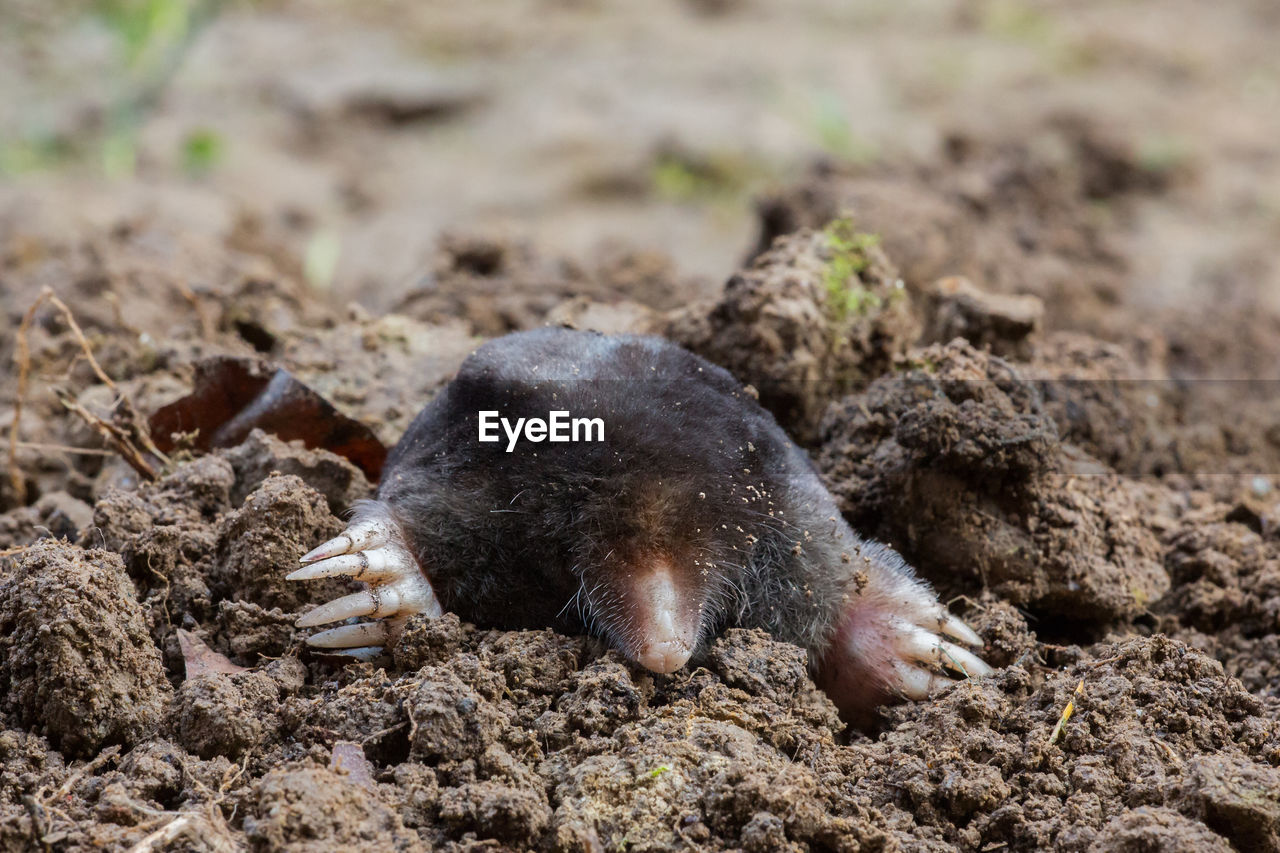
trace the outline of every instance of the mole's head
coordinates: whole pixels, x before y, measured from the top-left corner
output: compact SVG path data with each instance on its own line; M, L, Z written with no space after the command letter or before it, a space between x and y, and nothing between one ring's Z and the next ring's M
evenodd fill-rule
M680 669L742 604L745 574L768 531L762 531L757 504L764 504L768 493L755 484L742 484L742 477L716 470L705 457L699 460L684 459L676 465L641 466L594 484L578 506L572 533L575 572L580 583L574 605L588 627L610 639L628 658L653 671L667 673Z

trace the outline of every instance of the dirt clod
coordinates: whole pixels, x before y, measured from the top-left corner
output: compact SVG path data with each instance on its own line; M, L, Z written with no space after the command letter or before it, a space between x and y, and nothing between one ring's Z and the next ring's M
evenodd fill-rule
M958 340L912 352L910 370L878 379L863 393L832 404L824 417L819 467L856 526L889 540L931 577L953 585L966 577L980 582L1015 604L1052 612L1070 613L1072 621L1101 623L1138 614L1169 589L1169 577L1160 562L1159 540L1144 523L1146 493L1061 441L1035 384L1024 379L1016 366Z
M118 554L98 550L87 551L65 543L50 541L35 545L18 557L15 572L0 585L0 682L4 687L4 709L18 721L47 736L57 747L72 756L91 757L104 747L116 744L130 746L155 731L171 694L157 651L148 634L136 596Z
M825 405L832 399L871 380L887 369L894 357L903 353L916 332L909 301L897 271L874 235L857 231L849 220L834 220L821 230L804 230L780 239L726 284L723 295L709 312L700 304L678 315L664 332L677 342L729 370L741 381L758 389L761 403L801 441L811 438Z

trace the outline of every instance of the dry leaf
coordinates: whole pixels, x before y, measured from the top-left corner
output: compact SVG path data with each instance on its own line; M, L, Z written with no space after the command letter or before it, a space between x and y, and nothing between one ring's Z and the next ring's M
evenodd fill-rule
M232 674L248 671L248 668L235 665L225 656L211 649L205 642L195 635L179 628L177 634L185 665L187 679L210 674Z
M363 787L370 788L374 787L373 772L373 767L366 758L361 744L347 741L338 741L333 746L331 756L330 769L346 773L350 781Z
M167 452L175 448L174 434L195 433L194 448L201 450L238 445L257 427L286 441L300 439L309 448L327 450L351 460L373 483L379 479L387 450L369 427L339 412L334 406L283 368L274 368L257 359L219 356L198 363L192 393L154 412L148 424L157 446Z

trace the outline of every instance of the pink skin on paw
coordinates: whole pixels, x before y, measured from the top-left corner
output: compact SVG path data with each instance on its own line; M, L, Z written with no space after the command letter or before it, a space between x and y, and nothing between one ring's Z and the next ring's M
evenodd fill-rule
M905 699L922 699L953 680L939 670L940 664L961 672L957 677L987 675L991 669L970 653L935 635L936 625L926 626L930 620L903 618L915 608L899 606L891 599L878 596L859 596L852 600L816 668L815 681L831 698L846 719L856 725L864 726L873 721L877 707Z
M888 639L887 615L877 608L865 605L850 609L831 638L830 644L819 662L815 676L816 683L832 700L845 718L859 726L865 725L873 718L877 707L890 702L897 697L891 685L897 680L893 665L894 653Z

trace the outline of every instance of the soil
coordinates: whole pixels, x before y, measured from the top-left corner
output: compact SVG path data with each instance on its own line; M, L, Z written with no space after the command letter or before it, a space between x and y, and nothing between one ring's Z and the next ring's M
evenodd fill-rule
M0 184L0 416L7 458L0 484L0 850L877 850L1280 851L1280 433L1277 202L1275 11L1267 3L955 4L942 11L806 2L804 14L750 1L602 6L590 3L231 7L216 18L139 130L134 177L104 182L74 164ZM195 453L182 436L148 476L70 405L129 430L128 408L146 415L190 392L202 359L226 355L281 366L389 445L481 339L547 323L664 334L734 371L807 450L854 528L897 547L979 634L996 675L886 710L872 729L849 729L810 678L802 651L757 631L729 630L680 673L652 675L593 638L476 628L451 616L413 620L386 660L353 664L308 649L293 621L310 606L356 588L352 582L285 583L298 555L343 529L343 516L373 485L348 459L255 430L236 446ZM218 105L233 153L209 175L193 177L174 164L173 143ZM801 122L755 121L762 73L806 89ZM31 98L50 53L33 50L0 59ZM42 101L82 132L90 88ZM338 233L340 260L321 276L315 256ZM609 34L662 63L606 49ZM832 120L824 91L856 120Z

